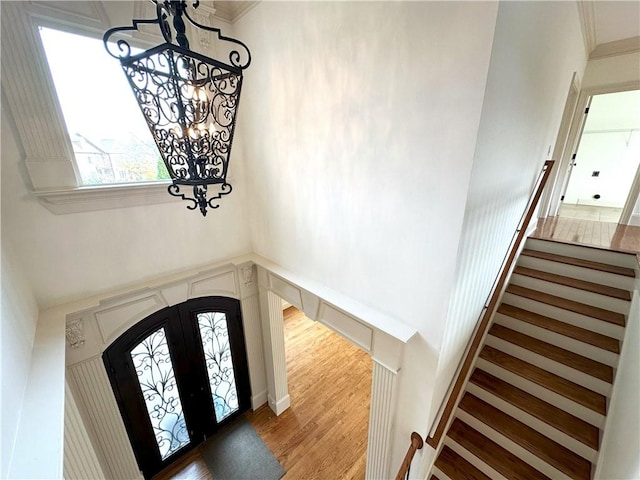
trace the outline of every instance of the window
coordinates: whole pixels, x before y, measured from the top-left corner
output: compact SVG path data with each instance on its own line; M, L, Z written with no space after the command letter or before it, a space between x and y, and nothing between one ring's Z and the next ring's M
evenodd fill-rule
M76 164L83 186L161 181L169 179L168 173L120 66L118 61L107 54L101 40L73 34L40 26L39 31L59 101L75 155Z

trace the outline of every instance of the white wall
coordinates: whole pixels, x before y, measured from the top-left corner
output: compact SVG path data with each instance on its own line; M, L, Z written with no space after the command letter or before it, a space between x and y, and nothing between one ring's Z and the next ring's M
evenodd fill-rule
M602 439L600 456L595 475L595 479L610 480L628 480L640 478L640 410L638 406L640 402L640 280L636 280L636 289L627 322L627 329L614 384L614 389L608 411L606 428Z
M8 477L12 479L37 479L61 478L63 471L64 398L65 384L64 360L65 350L65 333L64 316L54 311L40 311L34 342L29 373L16 439L11 466ZM34 448L34 432L37 432L37 448Z
M1 268L2 294L0 336L0 423L1 427L0 442L0 478L8 478L13 453L28 380L33 346L38 318L38 307L29 285L26 281L21 266L17 261L9 243L6 238L2 238L2 259ZM3 201L3 206L7 206Z
M412 429L425 433L433 378L453 274L491 47L497 2L262 2L236 23L236 35L250 46L254 58L245 80L240 123L250 184L251 222L254 251L294 272L298 272L418 329L421 335L407 345L400 380L391 465L396 469L405 453Z
M497 274L537 176L547 156L548 150L555 142L573 72L583 73L586 61L576 5L570 2L502 2L499 8L487 85L467 200L454 289L450 300L434 398L434 408L439 405L458 364Z
M241 157L237 157L231 166L234 191L221 201L221 206L204 217L199 212L186 210L187 203L177 199L173 202L143 207L133 207L63 215L55 215L41 205L31 193L22 162L22 149L18 144L10 116L3 101L2 109L2 202L5 207L2 213L2 228L15 245L15 255L22 261L25 273L41 309L75 300L250 252L251 248L248 223L245 207L245 185Z

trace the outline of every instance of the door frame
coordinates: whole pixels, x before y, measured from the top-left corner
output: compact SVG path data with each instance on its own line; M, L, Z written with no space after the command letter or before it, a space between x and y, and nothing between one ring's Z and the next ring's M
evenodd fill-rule
M251 391L240 301L228 297L211 296L187 300L179 304L162 308L137 322L122 333L104 350L102 357L109 381L137 463L145 478L150 478L213 435L250 408ZM185 425L188 429L189 442L163 459L159 454L157 439L140 384L130 358L130 352L144 340L164 328L166 342ZM229 337L229 345L233 361L238 402L238 409L221 420L217 421L206 365L206 357L197 323L197 313L206 312L222 312L226 314Z
M562 167L562 161L568 148L572 135L572 129L575 128L575 122L580 90L580 84L577 72L574 72L571 81L556 141L551 159L556 161L549 181L541 199L540 204L538 217L542 218L555 215L554 205L558 204L557 200L562 196L560 187L562 184L559 177L562 175L558 172L564 171Z
M560 199L567 187L571 168L572 156L578 148L586 118L584 112L594 95L621 92L640 89L640 81L630 81L632 82L619 83L587 88L580 91L567 141L567 146L564 150L553 187L553 193L550 204L546 213L549 216L557 216L561 201ZM634 207L640 194L640 167L631 187L618 224L627 224L630 220Z

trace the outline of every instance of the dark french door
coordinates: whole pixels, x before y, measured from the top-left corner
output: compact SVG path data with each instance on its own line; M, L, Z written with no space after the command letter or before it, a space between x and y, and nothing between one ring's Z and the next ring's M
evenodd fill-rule
M214 433L231 420L248 409L250 404L250 390L244 338L238 300L222 297L208 297L188 301L177 306L165 308L141 321L116 340L102 355L139 467L148 479L167 465Z

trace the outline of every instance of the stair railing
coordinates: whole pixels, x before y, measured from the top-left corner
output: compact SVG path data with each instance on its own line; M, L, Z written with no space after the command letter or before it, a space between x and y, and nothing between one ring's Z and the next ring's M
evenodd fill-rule
M532 217L535 211L554 164L554 160L547 160L544 165L538 177L532 194L518 226L513 235L510 246L503 261L502 266L480 315L473 335L466 349L466 353L462 358L455 375L444 398L426 441L432 448L437 449L459 400L463 388L470 374L471 367L476 358L495 309L505 287L506 281L509 276Z
M403 461L396 477L395 480L403 480L408 479L410 470L411 463L415 454L415 452L423 447L423 441L420 435L416 432L412 432L411 437L411 443Z

